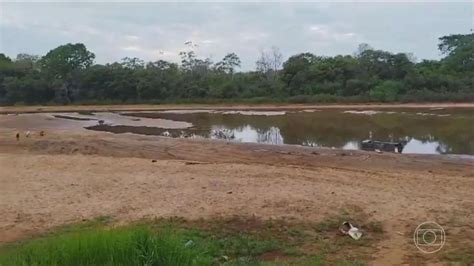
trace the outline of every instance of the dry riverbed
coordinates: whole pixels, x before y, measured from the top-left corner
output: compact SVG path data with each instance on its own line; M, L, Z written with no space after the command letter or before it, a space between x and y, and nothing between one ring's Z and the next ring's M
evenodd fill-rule
M214 105L198 104L183 105L177 104L149 105L147 104L125 105L91 105L41 106L12 106L0 107L0 114L11 113L26 113L49 112L76 112L80 111L95 112L120 111L145 111L168 110L194 110L198 109L205 110L294 110L317 109L340 108L354 109L363 108L454 108L474 108L474 103L416 103L394 104L370 103L361 103L357 104L323 104L319 105L299 104L263 104L253 105L231 104Z
M318 223L343 214L361 224L381 223L383 232L368 260L375 265L428 264L453 260L470 261L474 252L474 199L474 161L450 156L382 154L359 151L347 151L304 147L230 143L222 141L175 139L162 137L125 134L116 135L108 133L66 129L47 130L44 137L39 136L39 130L33 130L29 138L22 136L18 142L15 137L17 130L2 126L8 119L0 119L0 231L0 242L6 243L34 236L65 224L79 222L101 216L110 216L120 224L145 219L179 216L191 220L204 219L209 221L237 216L263 220L281 220L293 223ZM438 222L446 231L446 244L440 252L430 255L423 254L413 245L413 232L419 223L430 220Z

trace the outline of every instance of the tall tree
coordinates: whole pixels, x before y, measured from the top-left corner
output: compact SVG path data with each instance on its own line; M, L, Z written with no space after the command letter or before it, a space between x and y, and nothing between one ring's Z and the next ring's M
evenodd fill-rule
M355 58L356 57L360 57L365 51L370 50L374 50L369 44L365 43L360 43L362 44L359 44L357 49L354 53Z
M64 102L70 102L77 72L92 65L95 56L92 52L88 51L84 44L80 43L73 44L69 43L70 44L62 45L48 52L39 62L43 73L45 73L56 88L58 99Z
M273 46L269 52L262 50L260 57L257 61L256 64L257 71L263 74L264 74L271 79L276 80L279 71L282 65L283 61L283 56L280 51L277 47Z
M144 61L140 59L135 57L131 58L130 57L126 57L121 60L122 61L121 65L125 68L131 69L133 70L142 69L145 67L145 63Z
M438 46L439 50L447 57L443 60L452 70L463 71L474 71L474 33L469 34L457 34L445 36L439 38L440 42Z
M311 77L310 76L310 67L320 58L310 53L303 53L291 57L283 64L282 77L282 81L284 81L286 85L287 93L292 96L302 94L306 91L310 90Z
M237 68L241 66L241 62L239 57L234 53L228 53L220 62L216 63L216 69L225 73L233 75L235 68Z
M9 57L2 53L0 53L0 69L4 69L10 67L12 63L12 61Z
M38 67L37 64L40 58L40 56L36 55L32 55L24 53L19 53L21 54L18 54L15 60L15 66L20 69L25 71L32 70L37 70Z
M94 60L95 56L92 52L88 51L84 44L80 43L73 44L69 43L70 44L62 45L48 52L40 61L41 68L48 74L52 75L57 78L62 79L67 79L73 72L77 70L84 69L92 65Z

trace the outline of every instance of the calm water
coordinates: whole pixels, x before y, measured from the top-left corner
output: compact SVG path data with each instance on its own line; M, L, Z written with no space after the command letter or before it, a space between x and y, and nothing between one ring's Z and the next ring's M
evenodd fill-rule
M215 111L211 112L205 111L184 112L176 111L128 113L121 114L138 118L157 118L191 123L192 127L185 129L165 129L153 127L138 127L117 125L92 127L91 129L109 131L117 133L130 132L141 134L164 135L178 137L231 138L235 141L274 144L291 144L318 147L331 147L347 149L360 149L360 141L371 137L375 140L386 141L407 141L402 153L451 154L474 154L474 109L468 109L378 110L362 110L330 109L332 110L280 111L257 112Z

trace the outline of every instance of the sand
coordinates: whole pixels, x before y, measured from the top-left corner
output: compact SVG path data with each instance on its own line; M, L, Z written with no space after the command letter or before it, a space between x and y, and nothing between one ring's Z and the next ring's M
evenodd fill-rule
M0 232L0 244L27 238L61 225L105 215L125 223L147 218L178 216L192 219L236 216L253 216L264 219L279 219L303 221L320 221L348 209L363 212L373 220L381 222L387 235L373 256L373 265L396 265L414 261L421 256L412 243L412 232L419 223L429 220L438 221L449 233L444 252L463 247L474 247L474 228L470 224L474 219L474 160L467 158L433 155L406 155L310 148L285 145L276 146L205 140L173 139L164 137L71 130L50 130L42 137L34 130L29 138L22 136L18 142L15 138L16 130L3 128L0 120ZM442 257L442 253L437 253L428 259L435 262Z
M142 111L165 110L189 110L189 112L207 110L243 110L247 111L254 110L302 110L325 109L329 108L360 109L374 108L378 109L391 108L474 108L474 103L416 103L394 104L368 103L361 103L357 104L260 104L256 105L234 104L206 105L208 104L189 104L185 105L175 104L149 105L145 104L129 105L77 105L55 106L8 106L0 107L0 114L13 113L26 113L49 112L64 112L87 111L97 112L128 111Z

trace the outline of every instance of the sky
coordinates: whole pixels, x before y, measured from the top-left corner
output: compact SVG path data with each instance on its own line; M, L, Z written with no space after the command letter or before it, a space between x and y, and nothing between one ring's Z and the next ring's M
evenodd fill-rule
M61 44L82 42L96 55L96 62L101 64L118 61L124 57L138 57L146 61L165 60L179 62L179 52L192 49L202 58L209 57L216 63L228 52L235 52L242 60L242 70L255 69L255 62L262 52L274 46L279 48L285 59L292 55L305 52L326 56L341 54L352 54L360 43L367 43L374 48L394 52L412 52L418 60L441 58L437 48L438 38L445 35L471 32L474 27L474 1L463 2L382 2L362 3L358 2L338 3L321 2L317 3L271 2L249 3L199 2L187 3L183 2L113 3L74 2L26 3L0 2L0 52L14 58L19 53L42 55ZM185 45L186 41L193 41L194 46Z

